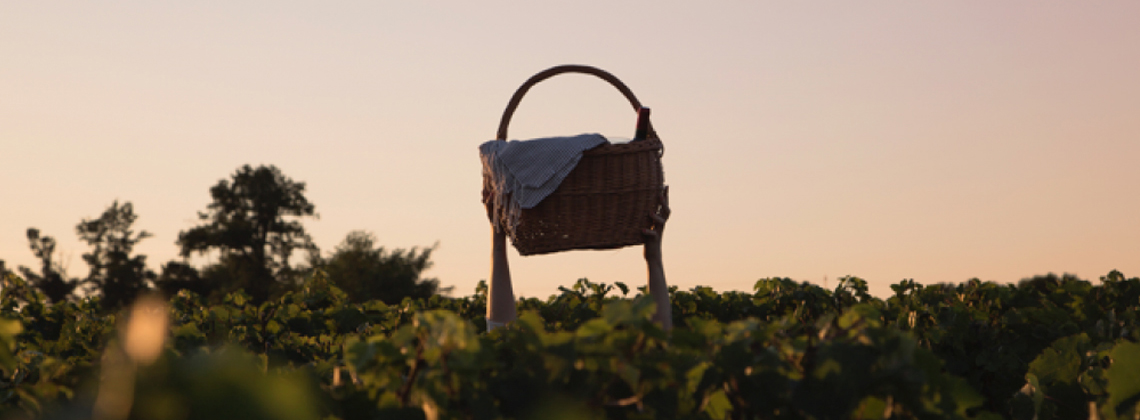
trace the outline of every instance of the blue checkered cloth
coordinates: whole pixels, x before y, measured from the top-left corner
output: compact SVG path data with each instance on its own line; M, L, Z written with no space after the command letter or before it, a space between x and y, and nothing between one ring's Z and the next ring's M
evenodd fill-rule
M569 137L556 137L519 141L488 141L479 146L485 179L490 180L490 185L485 186L490 192L485 204L491 205L495 214L508 222L506 228L513 232L522 210L533 208L555 191L568 174L574 169L581 158L582 152L610 142L601 134L583 134Z

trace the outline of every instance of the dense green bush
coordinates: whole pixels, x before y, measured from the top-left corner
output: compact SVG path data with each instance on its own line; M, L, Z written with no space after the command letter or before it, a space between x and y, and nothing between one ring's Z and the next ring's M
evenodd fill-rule
M624 284L605 285L581 280L547 299L520 299L520 320L507 328L485 333L486 286L467 298L432 297L389 305L379 301L352 303L318 271L298 291L258 304L239 291L212 305L185 289L160 310L170 318L161 355L153 364L130 353L134 312L101 316L98 298L53 304L14 274L5 276L0 294L0 418L113 418L114 396L125 396L130 419L256 418L275 419L470 418L817 418L1014 418L1019 419L1134 418L1140 396L1140 344L1136 344L1140 280L1112 272L1095 284L1068 276L1040 276L1011 286L973 280L957 285L921 285L907 279L891 287L896 294L884 300L869 296L865 280L844 277L834 291L781 278L758 280L754 293L716 292L707 287L671 291L676 330L665 332L649 321L654 303Z

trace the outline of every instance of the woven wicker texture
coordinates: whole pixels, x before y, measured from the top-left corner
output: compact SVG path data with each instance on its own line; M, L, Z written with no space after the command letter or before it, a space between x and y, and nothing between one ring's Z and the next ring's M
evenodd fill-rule
M663 145L649 122L647 111L639 123L645 127L645 138L622 144L603 145L584 152L577 166L553 193L532 209L524 209L514 231L508 230L513 244L521 255L533 255L579 249L612 249L645 243L641 232L652 225L650 215L658 213L664 178L661 160ZM513 95L502 117L496 138L505 142L510 119L525 93L535 84L552 76L565 73L582 73L596 76L610 83L628 99L636 112L643 110L641 104L627 87L613 75L593 67L577 65L565 65L551 68L532 76Z

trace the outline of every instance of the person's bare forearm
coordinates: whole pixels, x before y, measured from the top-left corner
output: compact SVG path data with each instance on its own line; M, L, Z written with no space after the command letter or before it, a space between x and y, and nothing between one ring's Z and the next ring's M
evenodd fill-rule
M671 212L668 199L668 187L664 187L659 199L660 207L658 212L648 216L652 221L650 228L643 230L644 244L644 256L647 264L649 293L656 305L656 311L652 319L666 331L671 330L672 324L671 305L668 286L665 277L662 253L662 244L664 229Z
M654 321L661 325L664 330L669 331L672 327L671 304L662 261L658 249L656 257L651 257L647 256L648 282L649 293L656 305L657 309L653 317Z
M487 309L487 319L499 323L507 323L513 321L517 318L515 303L509 267L507 259L507 247L506 236L504 232L495 232L492 228L492 244L491 277L489 287Z

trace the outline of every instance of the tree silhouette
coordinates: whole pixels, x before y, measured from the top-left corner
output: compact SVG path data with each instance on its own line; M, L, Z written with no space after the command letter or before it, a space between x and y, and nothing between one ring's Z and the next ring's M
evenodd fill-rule
M178 242L183 258L195 253L203 254L215 249L221 253L221 263L236 286L244 288L256 302L264 301L284 282L292 280L293 270L288 261L295 249L315 249L310 237L296 218L315 215L315 207L304 196L305 183L292 181L273 166L260 166L255 169L246 164L237 170L229 181L222 180L209 190L213 201L204 212L199 212L199 219L207 223L179 233Z
M203 279L200 272L192 266L185 262L175 261L170 261L162 266L162 271L155 282L156 287L168 296L172 296L185 289L204 297L209 296L217 290L219 290L221 285L208 281L210 279Z
M329 259L323 259L318 255L310 255L312 267L323 269L337 286L346 292L351 301L356 302L378 299L390 304L399 303L405 297L426 298L441 291L438 280L434 278L422 279L421 274L433 265L429 257L436 247L426 248L421 251L416 248L407 251L399 249L389 252L382 247L375 247L375 237L370 233L362 231L350 232ZM450 291L449 287L442 291Z
M6 263L4 260L0 259L0 280L4 279L8 274L13 273L14 275L14 272L7 268Z
M85 281L94 285L102 293L102 305L107 309L118 308L133 302L137 295L149 289L149 282L155 279L155 274L146 268L146 257L142 255L131 256L132 248L142 240L152 236L149 232L143 231L136 233L130 228L138 217L133 211L133 206L129 201L120 205L117 199L98 219L83 219L76 227L77 235L93 249L82 257L91 269Z
M26 280L42 292L54 303L65 301L70 297L79 284L78 279L67 279L63 267L57 262L53 260L56 244L55 239L49 236L41 236L39 230L35 228L29 228L26 233L30 248L35 256L41 261L41 269L39 274L24 266L20 266L19 270Z

